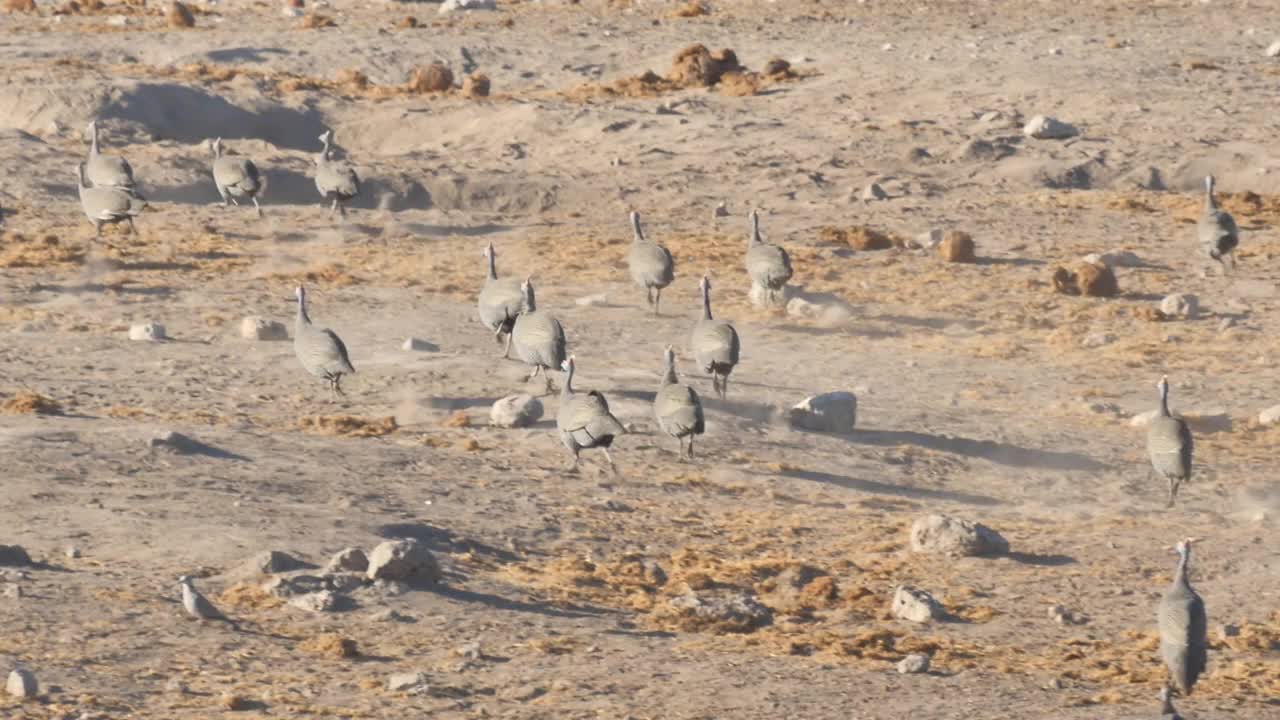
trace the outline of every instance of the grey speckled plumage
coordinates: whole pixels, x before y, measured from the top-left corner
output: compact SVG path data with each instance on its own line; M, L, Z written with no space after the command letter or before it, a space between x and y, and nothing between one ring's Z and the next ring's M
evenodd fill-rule
M763 242L760 232L759 210L753 209L750 215L751 228L745 262L746 268L753 284L765 290L768 302L775 302L777 294L783 289L792 276L793 272L788 253L779 246Z
M511 335L511 340L518 357L526 364L535 368L524 382L530 381L540 373L545 376L547 393L553 392L554 386L545 371L562 366L567 356L567 344L561 323L551 314L537 309L533 285L530 277L521 284L522 300L521 310L514 323Z
M680 443L679 454L682 459L693 457L694 437L705 432L705 421L703 408L697 392L687 385L680 384L675 368L675 354L672 346L667 346L664 353L665 370L654 400L654 413L661 429ZM685 445L685 437L688 441L687 453Z
M648 303L653 309L654 315L659 315L660 297L662 290L674 280L674 260L667 248L647 239L642 231L639 213L634 211L629 214L633 230L633 241L628 254L628 265L631 277L636 284L646 289Z
M328 380L332 395L344 394L340 386L341 376L349 374L355 374L355 370L351 364L345 344L333 331L326 328L319 328L313 325L306 311L306 291L302 286L298 286L295 292L298 304L295 325L294 350L297 358L308 373Z
M1178 714L1172 702L1172 693L1169 687L1162 687L1159 697L1161 701L1161 720L1183 720L1182 716Z
M194 587L192 579L188 576L181 576L178 581L181 587L183 607L188 615L194 619L203 621L207 620L224 621L236 628L236 623L228 618L220 611L201 593Z
M1203 249L1211 259L1219 263L1225 275L1228 271L1228 259L1230 262L1230 269L1234 271L1235 261L1233 252L1238 245L1238 228L1231 214L1218 208L1214 195L1215 178L1211 175L1205 177L1205 197L1203 210L1197 225L1197 235Z
M582 449L600 448L604 453L610 469L616 473L617 469L608 450L616 437L627 431L611 412L605 396L594 390L584 393L575 392L572 385L575 368L574 357L568 357L562 366L566 373L556 422L562 441L572 454L571 470L576 469L579 462L579 454Z
M1158 383L1160 403L1157 413L1148 427L1147 440L1147 449L1154 472L1167 481L1168 487L1167 506L1173 507L1180 484L1189 480L1191 475L1194 444L1190 429L1185 421L1171 415L1168 403L1169 386L1166 375Z
M136 185L131 166L123 157L100 154L98 139L98 128L96 120L89 123L88 128L91 138L91 146L87 160L85 173L88 185L97 188L117 187L131 194L136 191Z
M94 227L96 237L101 237L101 229L104 224L127 222L131 232L137 232L132 218L138 215L147 207L146 201L138 195L116 187L92 187L86 177L86 163L80 163L77 168L77 180L80 201L85 215Z
M511 335L517 317L521 309L523 297L520 281L515 277L499 278L497 274L495 249L491 241L484 252L487 262L487 276L478 298L478 312L482 323L494 333L495 341L502 343L505 338L503 358L509 358L512 341Z
M727 395L728 377L739 361L740 341L736 330L730 323L715 320L712 315L710 301L710 279L705 275L700 284L702 299L702 317L695 323L691 336L691 346L697 366L704 372L711 375L713 380L713 391L723 400Z
M1161 653L1169 672L1170 685L1186 696L1190 695L1198 677L1204 672L1207 664L1207 618L1204 602L1190 585L1187 574L1193 540L1189 538L1178 543L1175 547L1179 560L1173 583L1160 601L1157 612L1157 618L1161 644Z
M224 207L230 202L239 206L239 199L250 199L254 205L257 215L261 217L262 213L257 197L263 186L260 174L255 164L247 158L236 156L222 156L222 140L219 136L211 144L214 159L212 165L212 174Z
M329 216L336 210L345 218L344 203L360 194L359 179L354 169L347 161L334 158L332 148L335 144L333 130L328 130L319 137L325 147L315 158L316 170L315 180L318 191L325 199L332 201Z

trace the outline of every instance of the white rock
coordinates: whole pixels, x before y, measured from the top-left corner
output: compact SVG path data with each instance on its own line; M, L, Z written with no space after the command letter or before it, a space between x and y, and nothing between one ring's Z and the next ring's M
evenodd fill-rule
M390 676L388 680L387 687L388 691L406 691L415 689L427 685L427 677L422 673L397 673Z
M1259 415L1258 419L1261 424L1268 425L1280 422L1280 405L1276 405L1262 411Z
M497 427L510 428L529 427L540 419L543 413L543 405L538 399L526 394L518 394L505 397L495 402L490 411L490 424Z
M406 351L425 352L433 352L439 349L437 345L428 341L412 337L408 337L402 344L401 348Z
M107 20L107 24L111 26L120 27L126 26L131 23L127 16L119 15L112 15Z
M1125 267L1140 267L1142 262L1138 255L1132 252L1124 250L1113 250L1102 253L1095 253L1084 256L1084 261L1096 264L1103 264L1110 268Z
M496 10L496 0L445 0L441 5L438 12L444 14L460 10Z
M941 242L944 235L944 231L940 229L934 228L925 233L920 234L916 239L919 244L925 248L931 249L937 247Z
M879 184L873 182L865 187L861 197L864 202L869 201L873 201L884 200L888 198L887 194Z
M606 293L599 293L575 299L575 304L582 307L589 307L602 306L608 304L608 297Z
M334 554L327 564L324 570L325 574L340 572L366 572L368 567L368 557L361 548L349 547Z
M1140 428L1147 427L1157 414L1158 410L1153 409L1134 416L1130 419L1129 424L1131 427Z
M1087 334L1081 341L1081 346L1087 348L1092 348L1101 347L1115 342L1116 337L1110 333L1098 332Z
M241 338L250 340L265 341L281 341L289 339L287 328L283 323L257 316L249 316L242 319L239 332Z
M898 586L895 591L891 608L892 616L917 623L925 623L935 619L943 617L943 610L931 594L926 591L904 586Z
M896 49L896 46L892 43L885 43L882 47L882 51L892 51Z
M1198 313L1198 299L1196 295L1182 293L1167 295L1161 302L1160 309L1162 313L1169 317L1178 317L1186 319L1194 319Z
M1280 40L1277 40L1270 45L1266 50L1265 53L1267 57L1280 57Z
M1002 555L1009 551L1009 543L998 532L979 523L943 515L934 514L920 517L913 523L910 534L912 552L966 556L981 556Z
M334 592L326 590L303 594L292 597L288 601L291 606L311 612L316 613L333 611L337 604L337 596Z
M366 574L370 580L420 580L433 583L439 581L442 576L440 566L434 555L423 545L413 538L399 540L387 541L378 545L369 556L369 566Z
M1063 50L1060 48L1054 47L1056 48L1051 48L1048 52L1049 55L1054 56L1059 56L1063 55Z
M910 654L897 664L897 672L901 674L911 674L924 673L928 671L930 666L930 660L929 656L921 654Z
M852 432L855 426L857 410L857 398L852 392L836 391L808 397L790 409L789 418L793 427L822 432L847 433Z
M136 341L160 341L166 339L165 329L163 325L153 322L132 324L129 330L129 339Z
M20 698L34 698L38 693L38 683L33 673L28 670L19 668L12 671L8 676L6 686L7 693Z
M1025 136L1037 139L1063 139L1073 137L1079 133L1078 129L1069 124L1048 116L1039 115L1034 117L1024 126L1023 131Z
M302 8L285 6L282 9L281 13L283 17L292 18L302 17L306 11Z

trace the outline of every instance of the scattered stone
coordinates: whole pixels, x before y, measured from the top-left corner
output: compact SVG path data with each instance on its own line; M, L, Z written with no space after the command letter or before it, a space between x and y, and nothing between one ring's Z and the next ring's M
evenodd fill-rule
M1136 415L1131 418L1129 422L1130 427L1140 428L1147 427L1157 414L1159 410L1150 410Z
M296 573L275 575L264 581L260 586L263 591L275 597L286 598L292 598L308 594L321 592L327 589L329 584L324 577L309 574L305 573Z
M975 245L972 237L966 232L952 230L945 233L938 247L940 255L944 261L952 263L976 263Z
M581 307L590 307L603 306L608 304L608 297L606 293L595 294L575 299L575 304Z
M1057 267L1051 280L1055 291L1063 294L1099 297L1111 297L1119 294L1118 281L1110 268L1101 263L1081 262L1073 268Z
M1081 342L1081 346L1087 348L1094 348L1106 346L1116 341L1117 338L1113 334L1102 332L1096 332L1086 335Z
M1271 425L1280 422L1280 405L1276 405L1261 411L1258 417L1259 423L1263 425Z
M439 350L439 346L428 341L412 337L408 337L402 345L402 350L420 352L433 352Z
M503 690L500 695L505 700L523 702L531 701L547 693L546 688L538 685L530 684Z
M1034 117L1024 126L1023 131L1025 136L1036 139L1065 139L1079 135L1078 129L1069 124L1048 116L1039 115Z
M521 428L531 426L541 418L543 413L543 406L540 400L527 394L519 394L505 397L495 402L490 411L490 424L496 427L509 428Z
M453 75L449 67L441 63L437 62L427 66L415 67L411 72L408 85L409 89L416 93L433 92L446 92L452 88L453 80Z
M33 673L25 669L19 668L11 671L7 678L6 689L7 693L13 696L23 698L35 698L38 693L38 683Z
M439 9L439 14L445 14L461 10L496 10L496 0L445 0L441 5Z
M368 557L361 548L349 547L334 554L324 568L326 574L345 572L352 572L363 573L368 569Z
M1266 50L1265 53L1267 57L1280 57L1280 40L1277 40L1270 45Z
M302 17L305 13L305 9L297 7L284 6L281 11L282 16L288 18L293 18Z
M363 571L359 573L326 573L323 577L327 588L332 591L338 593L347 593L362 587L365 585L367 581Z
M15 583L6 583L0 593L3 597L16 600L20 600L23 596L23 592L21 586Z
M367 577L372 580L416 580L434 583L441 581L442 573L438 561L430 551L414 538L382 542L369 554L369 566L367 570Z
M1054 605L1048 609L1049 618L1055 622L1063 625L1070 624L1074 624L1074 616L1065 606L1059 605Z
M112 15L106 20L107 25L115 27L123 27L130 24L130 20L127 16L121 15Z
M281 341L289 339L287 328L283 323L258 316L247 316L241 320L239 332L241 338L249 340L262 341Z
M857 410L857 397L850 391L836 391L808 397L790 409L789 416L792 427L819 432L846 433L852 432L855 426Z
M387 690L395 692L413 690L427 685L427 679L424 673L418 672L411 673L397 673L390 676L387 683Z
M239 578L251 578L259 576L293 571L304 568L306 564L283 551L269 550L257 554L249 558L227 574Z
M416 619L413 616L404 614L392 609L387 609L372 614L368 616L369 620L375 622L412 622Z
M131 325L128 336L130 340L139 341L162 341L167 339L164 326L158 323L152 322Z
M1224 332L1236 326L1237 322L1235 318L1230 316L1224 317L1218 322L1217 329L1220 332Z
M234 712L246 711L252 708L253 704L249 699L234 693L228 692L224 692L219 697L218 703L223 709Z
M1109 268L1124 267L1140 267L1142 262L1138 255L1130 251L1122 250L1113 250L1102 253L1095 253L1087 255L1082 259L1086 262L1093 263L1101 263Z
M1223 624L1220 629L1220 633L1222 637L1239 637L1241 630L1238 625L1230 624Z
M913 674L924 673L928 671L930 667L930 657L923 654L910 654L897 664L897 671L901 674Z
M944 617L944 611L940 605L929 592L906 586L898 586L895 591L891 607L891 612L894 617L917 623L925 623Z
M933 514L919 518L913 523L910 534L912 552L958 556L990 556L1003 555L1009 551L1009 542L996 531L984 525L967 520L943 515Z
M177 28L193 28L195 25L195 19L193 14L189 8L183 3L173 0L170 5L166 13L166 19L169 26Z
M0 545L0 566L14 566L18 567L29 566L33 564L29 555L25 549L18 545Z
M785 59L777 58L768 60L764 67L764 73L769 76L780 75L787 75L791 69L791 63Z
M178 694L186 694L188 691L188 687L182 682L181 678L175 676L168 679L164 686L165 691L168 692Z
M692 590L686 594L672 598L668 602L668 606L682 617L684 630L691 631L710 629L719 632L747 633L772 623L772 611L752 596L744 593L734 593L724 596L706 598L700 597Z
M477 640L460 646L453 650L453 654L468 660L480 660L483 656L481 645Z
M954 160L982 161L996 161L1014 154L1016 150L1013 146L1003 143L996 143L980 138L974 138L967 141L951 154Z
M878 183L872 182L864 188L861 198L864 202L884 200L888 198L888 195Z
M289 599L289 605L314 613L331 612L336 608L338 603L338 595L329 589L316 592L313 592L297 595Z
M209 447L195 439L177 432L169 430L159 430L149 439L149 446L153 448L163 448L184 454L196 454L209 451Z
M1060 690L1064 688L1064 685L1061 679L1055 677L1049 680L1046 687L1053 690Z
M1160 310L1167 317L1178 317L1186 319L1194 319L1198 313L1198 299L1196 295L1182 293L1168 295L1161 301Z
M64 550L64 556L68 559L77 559L81 557L81 552L78 547L72 546L67 546Z
M713 219L728 217L729 213L725 202L721 200L713 211Z
M935 228L928 231L917 236L916 240L923 248L932 249L941 244L945 233L940 229Z
M807 319L816 319L822 315L823 307L819 304L810 301L802 297L797 296L788 301L785 309L788 316Z

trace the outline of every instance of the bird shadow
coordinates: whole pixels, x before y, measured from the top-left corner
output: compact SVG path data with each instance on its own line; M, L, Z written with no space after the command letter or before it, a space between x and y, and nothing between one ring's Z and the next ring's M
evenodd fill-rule
M1166 296L1156 293L1145 293L1131 292L1122 294L1123 299L1144 302L1157 302L1163 299Z
M979 257L975 260L977 265L994 266L1012 266L1016 267L1037 266L1046 265L1045 261L1029 258L1007 258Z
M477 237L507 232L511 230L512 226L490 223L486 223L474 226L454 225L436 225L417 222L405 222L401 226L417 235L431 237L448 237L452 236L471 237Z
M44 283L38 283L31 287L31 292L46 292L63 293L73 295L88 293L103 293L110 292L128 295L167 297L173 294L173 289L167 286L136 287L124 284L83 283L77 285Z
M956 491L937 490L896 485L877 481L865 480L818 471L786 468L779 473L786 477L834 485L864 492L916 499L948 501L981 506L993 506L1001 504L1000 500L987 496Z
M521 559L515 553L476 540L455 537L450 531L424 523L388 523L378 527L374 532L381 537L392 539L413 539L421 543L433 552L442 553L474 554L484 556L503 563L513 563Z
M176 454L189 455L200 455L213 458L246 462L252 462L251 458L176 433L163 440L152 440L152 449L168 449Z
M450 411L475 407L490 407L500 399L496 397L433 397L424 402L430 409Z
M238 47L208 51L204 56L212 62L225 63L242 62L259 63L268 61L267 55L288 55L289 51L279 48L268 47L264 48L246 47Z
M1009 552L1005 555L1015 562L1023 564L1046 567L1058 567L1076 563L1074 558L1070 556L1059 554L1045 554L1018 552Z
M503 597L495 594L469 590L448 586L439 586L433 591L439 596L461 602L481 604L492 609L535 614L551 617L566 618L586 618L607 615L609 611L591 606L576 606L565 609L557 608L545 603L537 602L526 602Z
M1001 442L960 437L950 437L912 431L860 429L845 437L850 443L885 447L908 444L937 451L984 459L999 464L1014 467L1066 470L1100 471L1107 469L1108 465L1085 455L1077 453L1032 449Z

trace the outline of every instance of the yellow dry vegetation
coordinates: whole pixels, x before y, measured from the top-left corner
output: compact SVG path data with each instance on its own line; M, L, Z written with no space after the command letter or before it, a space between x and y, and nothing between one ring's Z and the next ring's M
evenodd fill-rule
M29 414L55 415L62 413L62 407L58 402L50 398L28 390L20 390L0 404L0 412L10 415Z
M394 417L371 418L342 414L337 415L305 416L298 420L298 427L305 432L318 435L361 437L380 437L393 433L398 427Z

